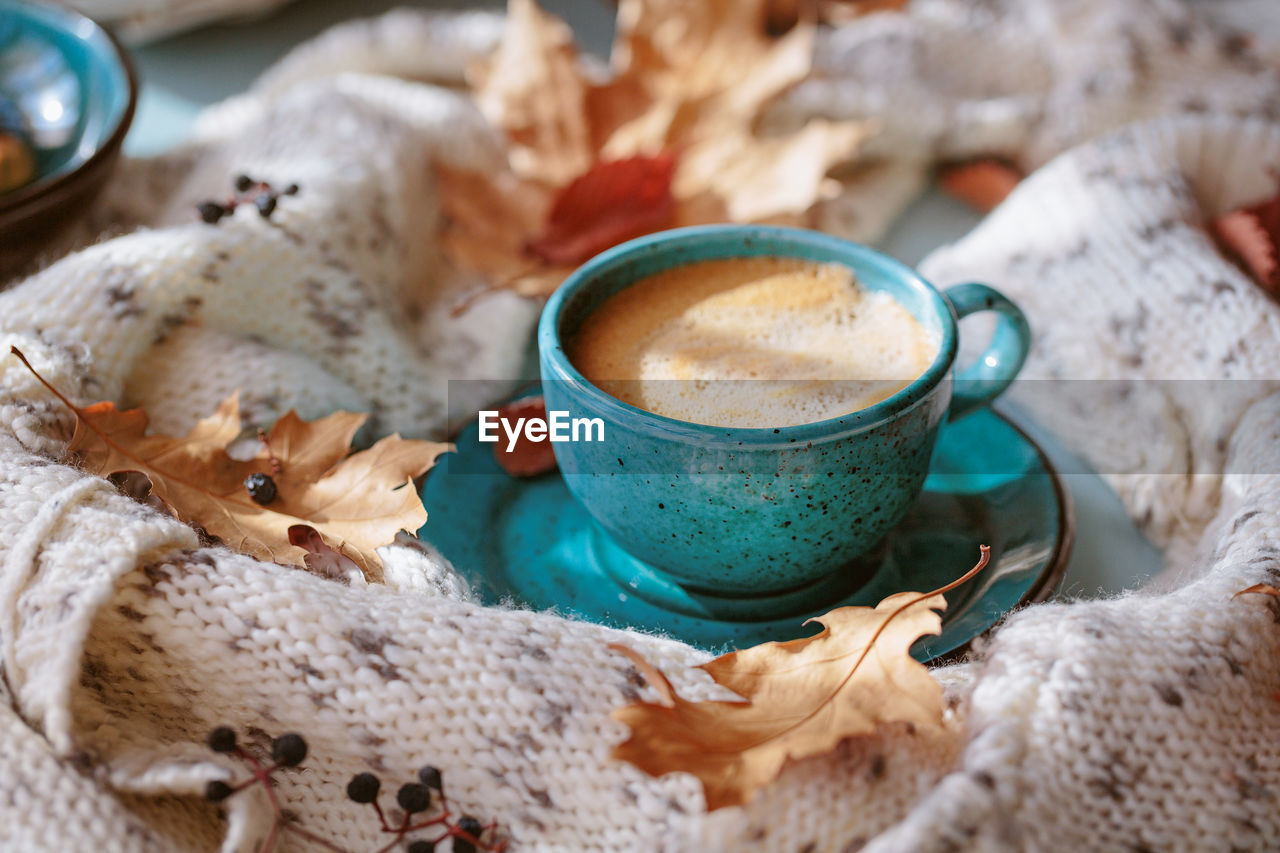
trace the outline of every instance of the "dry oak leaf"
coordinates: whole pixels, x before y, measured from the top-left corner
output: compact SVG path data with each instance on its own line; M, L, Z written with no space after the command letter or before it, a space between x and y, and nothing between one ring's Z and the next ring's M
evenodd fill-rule
M315 529L325 545L354 562L370 580L382 580L382 562L374 549L392 542L400 529L415 531L426 521L426 512L411 480L428 470L449 445L388 436L362 452L351 453L351 441L368 416L343 412L305 423L291 410L265 435L266 445L250 460L237 460L228 455L225 448L243 432L237 395L224 401L213 415L197 423L185 437L146 434L148 418L142 409L119 410L111 401L78 408L37 373L37 378L77 415L77 423L68 450L78 455L85 470L103 476L119 472L137 472L149 478L153 495L181 520L199 526L231 548L254 557L304 567L309 550L293 544L289 528L300 525ZM272 475L278 495L265 506L251 500L244 481L253 472ZM274 474L273 456L281 470Z
M578 262L623 240L662 228L724 221L810 224L814 207L840 189L827 172L855 157L861 142L873 131L870 123L815 120L791 133L757 133L756 123L768 102L806 77L811 68L815 28L806 21L779 38L768 32L766 0L622 0L608 77L582 63L568 27L529 0L510 0L505 36L493 55L469 74L474 98L488 119L506 135L510 169L490 174L455 175L437 168L442 208L442 246L452 262L498 286L531 296L550 294ZM669 214L664 199L633 199L636 164L655 166L671 161ZM573 209L597 215L565 215Z
M943 723L943 691L926 667L910 657L909 648L921 636L940 633L946 593L971 579L989 562L989 547L982 546L979 562L959 579L931 593L903 592L884 599L875 607L842 607L814 619L824 627L816 636L779 643L771 642L716 658L700 666L718 683L743 697L742 701L687 701L676 695L669 681L634 650L613 643L610 647L627 656L662 697L659 703L641 702L616 710L612 716L630 727L630 739L616 747L613 754L654 776L676 771L692 773L702 781L708 810L747 803L754 793L775 779L786 762L827 753L847 738L874 735L881 724L910 723L918 729L940 731Z
M1280 262L1277 248L1280 244L1280 194L1267 201L1226 214L1210 223L1210 230L1221 249L1245 270L1256 282L1273 296L1280 299Z
M1002 203L1022 179L1022 173L1004 161L984 159L944 168L939 177L939 184L943 192L966 203L981 212L989 212Z

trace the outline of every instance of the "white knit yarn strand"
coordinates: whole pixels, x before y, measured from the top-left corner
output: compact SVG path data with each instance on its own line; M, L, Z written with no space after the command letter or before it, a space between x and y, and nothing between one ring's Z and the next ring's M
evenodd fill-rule
M16 542L12 543L7 550L0 576L0 642L3 652L4 675L9 684L22 683L23 671L15 656L15 645L19 630L19 600L23 586L36 571L38 554L48 536L64 515L78 504L96 493L111 491L113 487L106 480L85 478L72 483L45 502L38 513L24 528Z
M937 284L980 279L1001 288L1027 309L1036 337L1028 377L1135 381L1143 405L1114 396L1040 400L1041 416L1112 477L1127 510L1169 551L1164 587L1107 601L1044 604L1013 614L964 664L937 671L949 708L944 734L930 738L894 729L789 767L747 807L706 814L698 781L681 773L654 779L609 755L626 733L609 712L652 693L610 642L640 650L690 699L725 698L696 665L708 654L677 642L504 606L483 606L440 554L401 542L385 547L389 584L345 584L200 544L192 529L55 460L66 441L64 414L30 376L0 361L0 641L8 687L0 704L0 850L256 850L273 818L262 796L238 794L221 811L196 797L205 781L244 773L203 746L211 727L232 725L251 750L290 730L305 735L312 751L301 769L276 773L281 804L306 828L355 851L385 843L372 814L343 793L353 773L375 772L389 793L429 763L441 767L456 809L499 823L517 850L1254 850L1280 845L1280 661L1275 599L1234 594L1256 582L1280 583L1280 393L1259 381L1207 405L1158 381L1280 378L1280 306L1216 251L1203 223L1273 193L1280 160L1280 72L1259 58L1280 53L1260 26L1257 52L1179 0L912 0L901 13L870 14L821 37L816 73L777 104L771 123L872 113L885 127L871 161L823 211L824 228L870 238L880 233L938 160L996 154L1037 170L972 233L922 264ZM337 407L370 409L378 429L422 436L445 429L448 379L517 380L538 306L502 295L451 318L457 295L473 284L440 255L432 162L483 170L502 160L498 135L460 93L388 73L453 82L497 37L495 17L403 12L342 26L295 52L251 91L206 112L192 145L151 161L130 161L59 247L65 256L0 294L0 343L16 342L71 399L145 405L156 428L176 434L240 387L248 425L267 425L291 406L312 417ZM192 209L240 173L299 188L268 220L247 209L215 226L196 221Z

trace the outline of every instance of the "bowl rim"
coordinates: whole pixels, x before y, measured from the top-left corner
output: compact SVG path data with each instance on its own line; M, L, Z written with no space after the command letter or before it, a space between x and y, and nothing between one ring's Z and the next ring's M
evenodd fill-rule
M136 112L139 90L139 81L132 61L122 44L110 29L87 15L68 7L27 0L4 0L5 5L35 8L50 13L73 25L85 23L104 36L114 51L116 61L124 72L127 86L127 102L115 126L107 138L91 155L70 171L49 176L0 195L0 215L10 213L34 200L68 186L88 171L97 167L100 162L116 155L131 125Z

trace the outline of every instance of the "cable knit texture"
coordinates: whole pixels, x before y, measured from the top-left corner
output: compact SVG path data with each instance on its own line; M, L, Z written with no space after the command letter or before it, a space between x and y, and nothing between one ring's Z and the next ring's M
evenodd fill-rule
M1280 845L1280 604L1236 591L1280 580L1280 392L1252 381L1207 405L1183 384L1150 383L1150 406L1031 399L1045 421L1112 477L1129 512L1169 554L1161 587L1109 600L1035 605L1011 616L965 663L936 671L949 707L944 732L926 737L893 728L790 767L748 807L706 814L698 782L678 773L655 780L608 755L626 733L608 712L650 692L609 641L640 649L691 699L724 695L695 669L706 654L673 641L473 601L465 584L432 549L404 540L385 547L387 584L342 583L199 544L194 531L60 461L71 426L66 412L13 357L0 358L0 734L0 850L255 851L270 828L270 811L256 790L212 806L199 793L235 769L202 743L212 726L229 724L258 746L286 730L305 734L312 750L303 768L278 773L281 802L309 829L355 851L382 846L369 811L344 798L345 780L368 769L394 787L427 762L441 767L460 808L499 822L519 850L1260 850ZM436 252L432 162L487 169L502 157L495 132L455 90L464 63L492 47L502 22L492 15L402 13L342 26L289 55L250 92L208 110L191 144L159 159L125 162L106 193L36 271L0 293L0 347L19 346L42 373L75 400L146 405L159 431L182 431L239 387L249 426L265 426L292 407L311 418L339 407L372 411L375 431L431 437L481 400L449 398L447 379L486 378L495 396L520 375L537 306L498 294L450 316L471 283ZM872 159L822 220L831 231L862 236L881 232L939 159L995 153L1037 170L969 236L927 258L922 271L939 285L985 279L1025 306L1037 336L1027 375L1049 379L1207 380L1280 378L1280 306L1218 253L1202 225L1210 217L1273 194L1280 165L1280 77L1274 21L1245 39L1226 30L1243 3L1188 5L1172 0L915 0L903 14L873 14L822 36L815 75L776 105L771 121L873 115L885 128ZM212 227L191 213L241 172L300 189L267 220L246 209Z

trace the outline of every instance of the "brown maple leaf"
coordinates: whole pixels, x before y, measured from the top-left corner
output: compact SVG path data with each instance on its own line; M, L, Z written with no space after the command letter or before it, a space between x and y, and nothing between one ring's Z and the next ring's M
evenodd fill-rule
M1249 274L1257 283L1273 296L1280 299L1280 260L1277 255L1280 244L1280 193L1261 203L1231 212L1210 222L1210 231L1222 251Z
M493 283L529 295L549 295L575 264L621 240L666 227L724 221L808 224L815 205L839 190L827 173L836 165L852 159L871 126L865 123L814 120L793 132L764 135L755 126L766 104L809 74L815 27L806 21L779 38L768 33L766 0L621 0L609 78L590 73L580 60L569 29L530 0L511 0L505 36L495 54L469 77L476 103L508 140L510 170L491 174L443 174L439 184L443 216L442 242L451 261ZM670 207L660 188L670 186Z
M614 749L614 755L655 776L675 771L691 772L702 781L708 810L746 803L756 791L776 778L786 762L827 753L847 738L873 735L883 724L908 723L925 730L941 730L943 721L942 689L925 667L909 656L910 647L920 636L940 633L946 593L973 578L989 561L989 548L983 545L978 563L958 580L929 593L902 592L886 598L875 607L842 607L814 620L824 627L817 636L779 643L773 642L724 655L701 666L716 682L743 697L741 701L687 701L678 696L667 679L634 651L618 644L609 646L629 657L662 698L658 703L641 702L616 710L613 716L628 725L631 737Z
M427 517L412 480L429 469L449 445L387 436L366 450L351 453L351 441L368 416L343 412L305 423L291 410L265 436L265 446L250 460L235 460L225 450L242 432L238 400L234 395L223 402L213 415L197 423L185 437L146 434L148 419L143 409L119 410L111 401L78 408L33 369L20 351L11 349L37 378L77 415L77 423L68 450L78 456L85 471L103 476L134 471L149 479L152 494L179 519L194 524L239 552L284 564L305 566L308 550L294 543L289 530L297 525L314 529L327 547L354 562L371 580L381 580L382 562L374 549L392 542L399 530L417 531ZM253 473L271 476L276 496L265 503L254 502L244 481Z
M944 168L939 176L939 185L943 192L964 202L984 213L993 210L1013 191L1023 177L1019 171L1007 163L992 159L984 159Z

